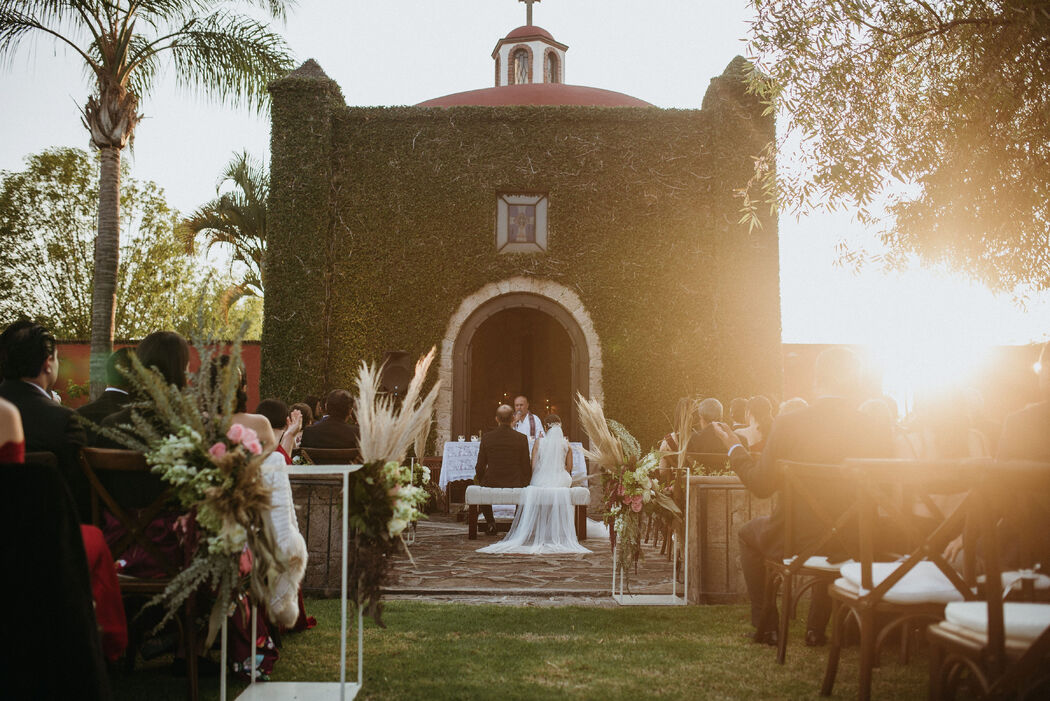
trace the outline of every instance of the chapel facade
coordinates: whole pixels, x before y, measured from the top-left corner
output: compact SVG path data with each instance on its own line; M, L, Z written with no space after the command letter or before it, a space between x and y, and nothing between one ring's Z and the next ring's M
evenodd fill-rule
M670 414L679 396L778 395L781 387L779 268L776 217L764 214L758 229L739 224L741 203L734 193L752 176L752 160L773 137L773 121L742 85L746 61L737 56L710 85L699 110L665 110L620 92L568 83L567 46L530 21L495 42L492 86L432 99L411 107L347 106L339 87L311 60L272 85L271 199L262 359L262 395L299 399L298 392L350 387L361 360L391 362L384 384L396 395L416 357L437 346L437 378L442 382L437 409L437 442L490 429L496 406L525 393L535 413L557 412L571 440L583 440L572 400L577 393L604 401L606 415L622 422L647 447L670 429Z

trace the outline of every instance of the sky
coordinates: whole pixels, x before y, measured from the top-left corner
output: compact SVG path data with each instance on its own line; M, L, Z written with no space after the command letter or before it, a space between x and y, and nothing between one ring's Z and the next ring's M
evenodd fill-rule
M948 349L967 360L989 345L1025 343L1050 339L1050 294L1031 298L1023 310L1007 296L996 296L959 275L914 267L903 274L867 269L858 274L836 266L836 242L871 243L873 235L854 224L848 214L780 218L782 331L786 343L856 343L877 347L886 358L942 357ZM525 22L525 5L512 0L386 0L301 0L281 30L299 62L313 57L340 86L349 105L409 105L445 94L492 86L493 65L490 55L498 39ZM533 22L570 47L565 60L566 82L604 88L632 95L664 108L698 109L711 78L720 75L735 54L745 55L749 13L743 0L700 2L693 0L544 0L535 5ZM269 160L268 117L177 90L169 73L140 107L143 114L130 160L134 177L159 182L172 205L186 213L215 196L216 178L233 153L243 149ZM88 137L78 114L90 87L73 54L46 40L26 41L0 69L0 170L18 170L25 156L52 146L88 147Z

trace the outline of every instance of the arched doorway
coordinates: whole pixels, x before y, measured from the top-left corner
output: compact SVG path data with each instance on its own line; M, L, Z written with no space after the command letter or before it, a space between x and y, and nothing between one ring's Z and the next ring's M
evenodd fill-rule
M579 429L574 400L577 392L590 396L590 355L586 338L579 325L566 309L549 298L537 294L514 292L498 296L479 306L462 324L452 349L452 437L490 430L493 426L495 410L500 403L512 403L517 394L529 396L532 411L540 417L549 412L557 412L562 418L566 434L572 441L585 439Z

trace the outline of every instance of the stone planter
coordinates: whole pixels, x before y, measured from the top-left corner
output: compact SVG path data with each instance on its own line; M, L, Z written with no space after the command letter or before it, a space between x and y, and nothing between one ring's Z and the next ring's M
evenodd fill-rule
M688 602L695 604L719 604L743 602L747 600L747 593L739 562L738 532L741 526L753 518L771 514L772 500L753 498L736 475L730 476L694 476L690 478L690 509L689 556L690 564Z

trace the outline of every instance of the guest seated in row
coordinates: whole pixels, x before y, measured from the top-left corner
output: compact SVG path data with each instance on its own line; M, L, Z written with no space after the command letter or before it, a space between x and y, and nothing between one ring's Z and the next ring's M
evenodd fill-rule
M115 350L108 358L106 365L106 381L107 385L103 393L96 399L82 406L76 410L80 416L95 424L100 424L105 418L122 410L131 400L129 393L130 384L126 372L131 366L130 356L135 352L133 348L126 347ZM94 444L97 439L92 428L88 428L88 442Z
M0 463L23 463L25 447L25 440L19 412L16 406L5 399L0 398Z
M301 448L338 449L357 449L359 444L359 428L352 420L353 398L347 390L337 389L328 393L325 404L327 414L324 418L303 430Z
M678 433L687 421L691 425L695 420L696 401L691 398L682 396L677 402L672 419L673 430L664 436L659 447L659 451L665 454L661 457L659 478L662 485L670 484L670 469L678 465L676 455L680 449L680 442Z
M927 392L919 397L905 431L907 441L906 452L899 453L898 457L936 460L972 457L977 458L990 456L987 438L971 424L963 393L953 390L943 390L935 392Z
M256 413L265 417L275 434L277 450L290 460L291 454L301 439L303 416L300 409L289 410L286 403L276 398L269 398L261 401L256 408Z
M303 411L304 423L304 428L312 424L321 420L325 415L323 398L316 395L308 395L298 404L304 404L310 409L309 414ZM310 421L305 421L308 416Z
M293 411L297 410L300 412L302 419L302 427L305 428L308 426L312 425L317 417L309 405L302 402L292 404L291 409ZM296 439L298 443L301 439L301 431Z
M722 422L723 416L723 407L720 401L714 398L705 398L698 403L696 408L699 428L693 432L687 444L687 452L692 453L702 453L725 454L726 449L715 428L716 423L726 430L730 429ZM746 440L738 433L733 433L739 443L747 445Z
M748 424L745 428L737 430L737 435L746 440L748 449L756 452L762 450L773 424L772 403L765 396L757 395L748 400L745 414Z
M53 399L51 391L58 378L59 367L56 340L44 327L29 321L19 321L10 325L0 336L0 367L4 380L0 387L0 397L9 401L18 409L24 430L25 452L49 452L56 455L59 471L70 490L82 521L89 516L89 496L88 487L78 462L79 449L87 442L85 431L75 418L73 410L63 406Z
M748 399L741 397L735 397L730 401L729 410L731 425L734 431L746 428L748 425L747 415Z
M773 425L760 458L752 456L738 438L717 423L714 429L728 451L731 466L751 493L760 498L767 498L779 491L782 479L777 462L783 460L837 465L849 457L889 457L892 451L890 434L855 408L860 378L860 361L853 352L843 346L825 350L817 357L814 372L815 395L819 398L811 406L779 416ZM739 532L741 566L751 603L751 618L756 630L766 632L755 641L775 645L776 610L763 610L766 599L765 560L783 558L785 514L778 501L771 516L756 518L744 525ZM826 642L826 628L830 613L830 599L826 590L814 589L807 622L806 645L818 645ZM821 538L817 520L801 508L794 526L796 542L805 547ZM834 507L835 495L818 495L830 508Z

